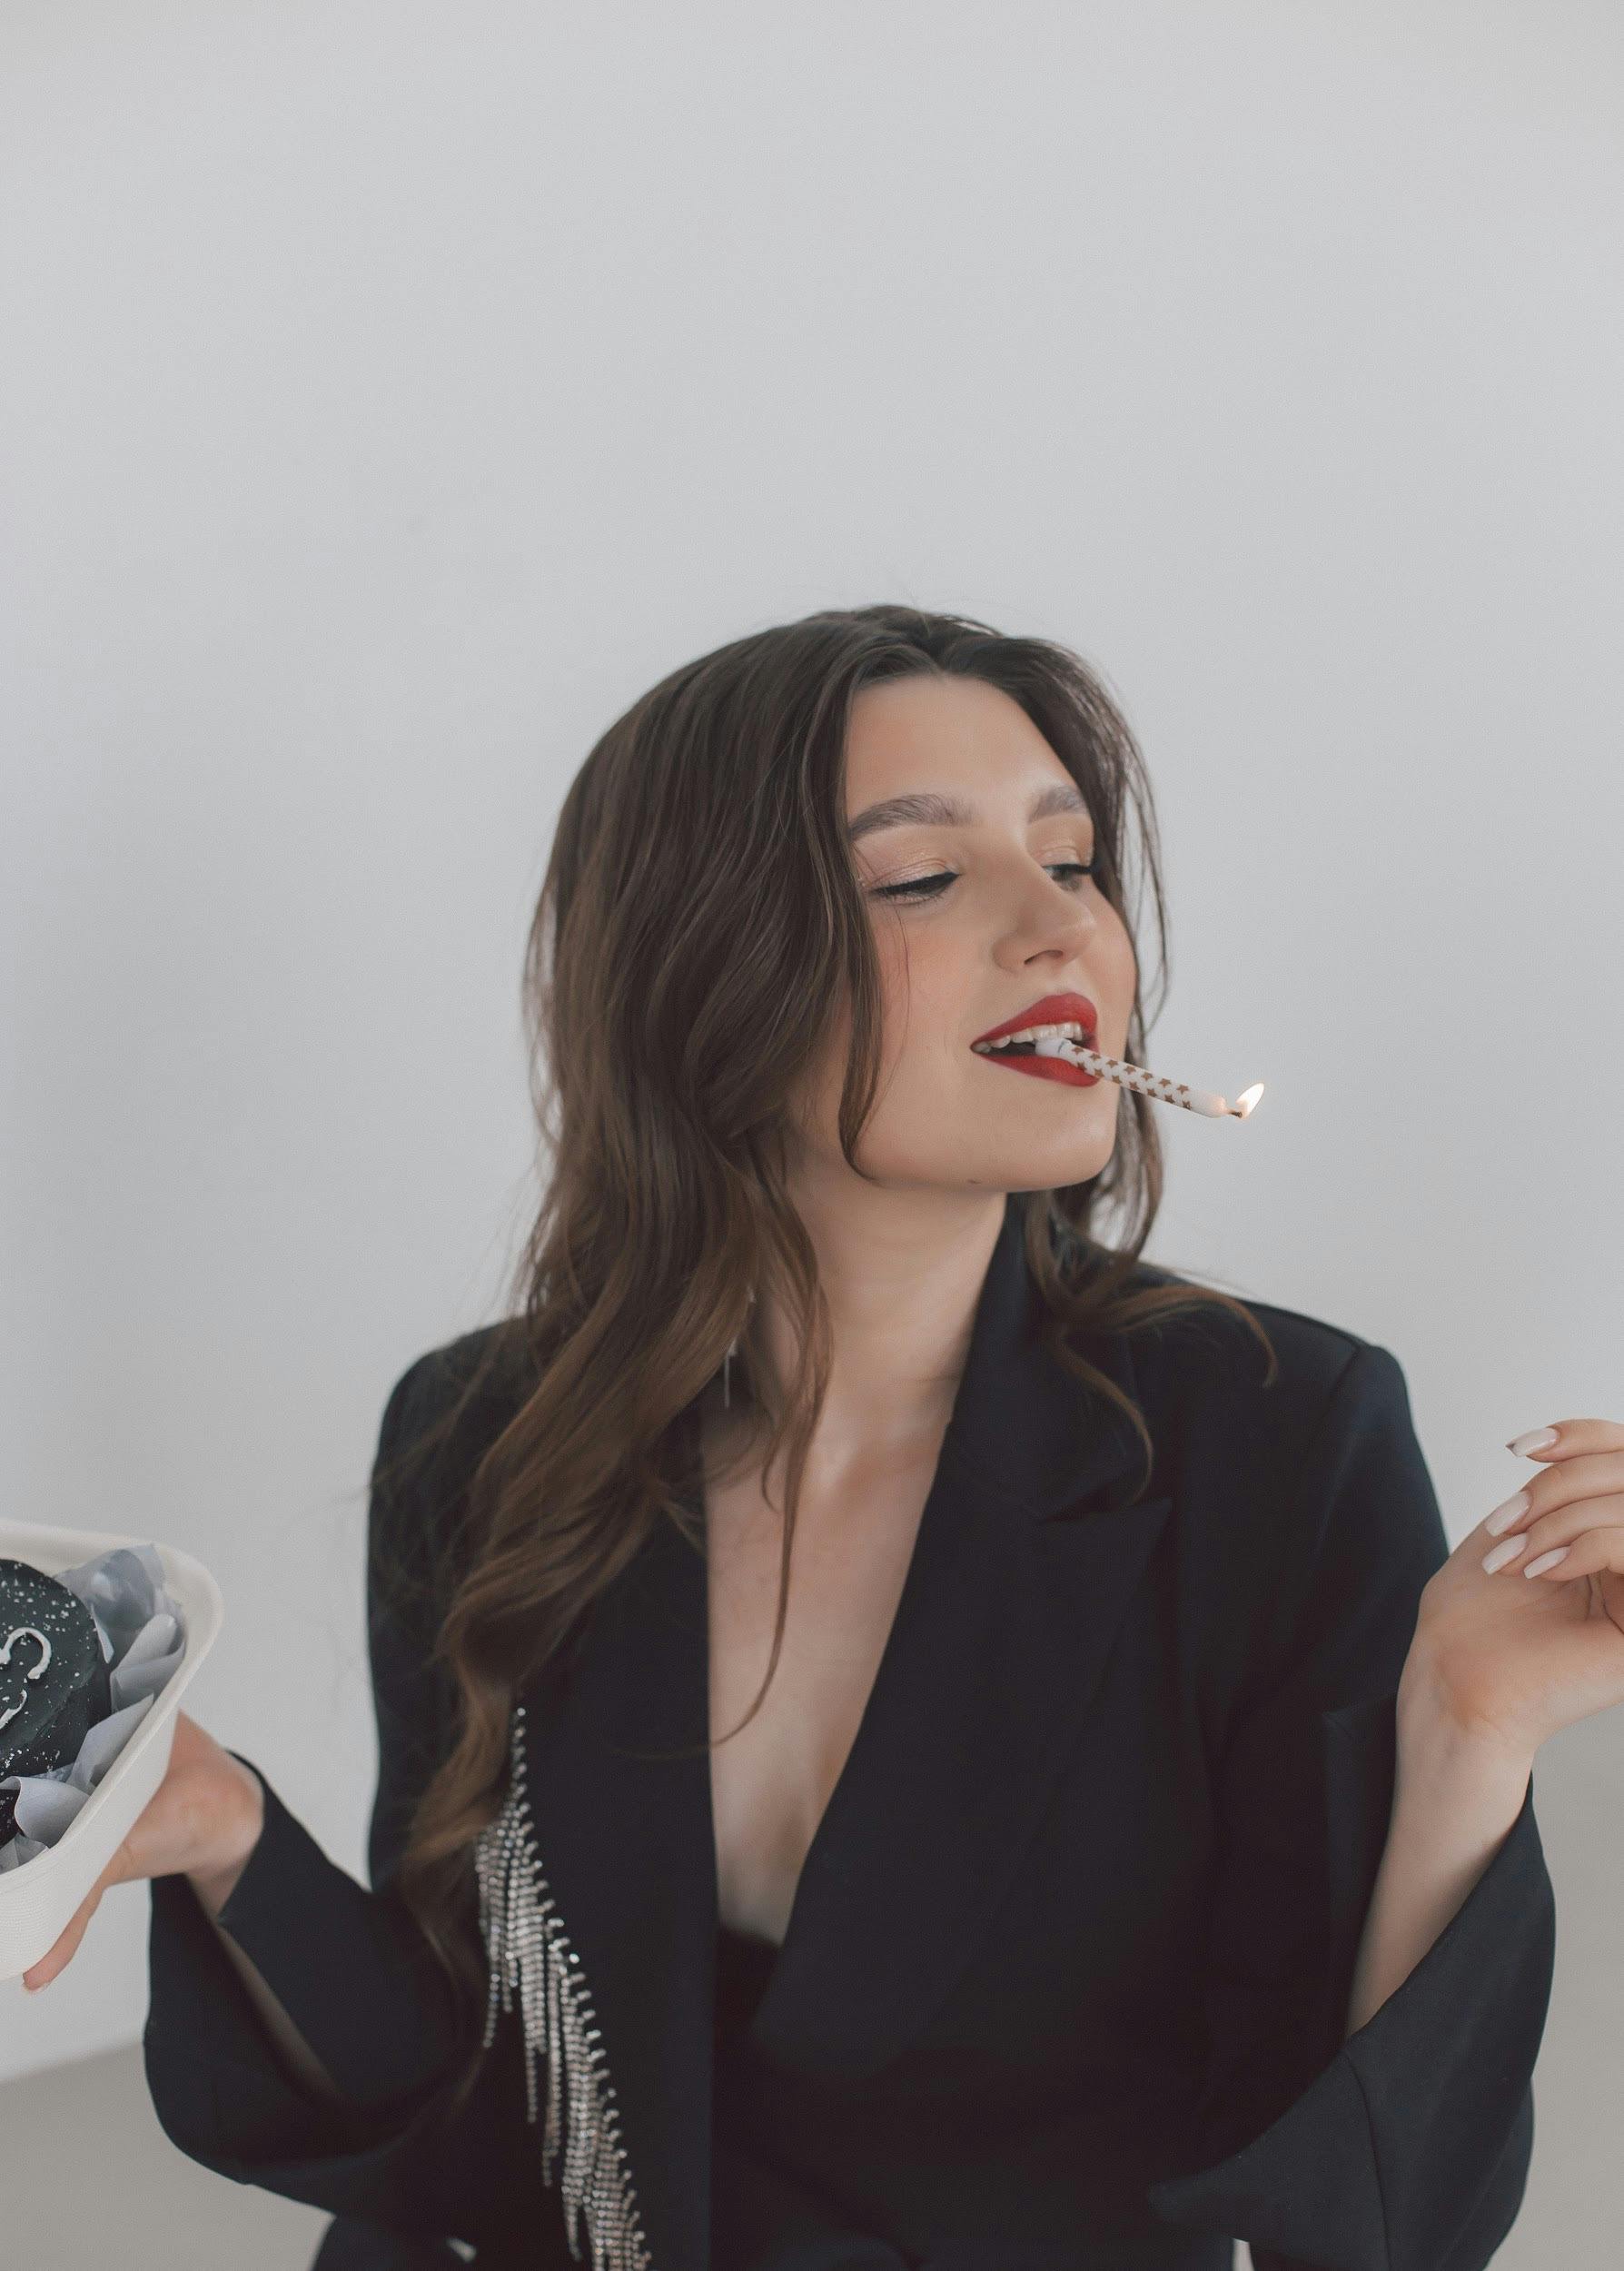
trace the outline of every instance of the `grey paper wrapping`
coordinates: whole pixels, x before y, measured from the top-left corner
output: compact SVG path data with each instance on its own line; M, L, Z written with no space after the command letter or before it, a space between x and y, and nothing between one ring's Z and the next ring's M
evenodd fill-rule
M59 1840L84 1802L100 1782L181 1661L187 1641L183 1614L164 1582L162 1562L155 1545L111 1549L73 1567L50 1572L87 1603L95 1620L108 1669L111 1712L90 1728L74 1760L37 1775L9 1776L0 1788L15 1793L17 1834L0 1849L0 1874L23 1866Z

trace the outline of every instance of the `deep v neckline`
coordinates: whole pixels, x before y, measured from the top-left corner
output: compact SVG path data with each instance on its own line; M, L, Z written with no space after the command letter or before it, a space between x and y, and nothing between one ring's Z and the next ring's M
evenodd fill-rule
M874 1737L871 1731L898 1675L896 1668L920 1588L934 1508L939 1498L949 1439L945 1432L921 1508L897 1599L850 1744L804 1854L792 1895L782 1941L723 1923L720 1913L720 1867L711 1758L703 1775L706 1844L710 1862L712 1917L718 1936L724 1930L773 1954L752 2013L743 2030L755 2038L761 2031L765 2015L781 2000L793 1958L813 1927L807 1920L816 1905L820 1874L827 1866L827 1855L838 1836ZM709 1720L712 1645L709 1572L709 1493L707 1468L701 1453L698 1479L698 1508L705 1541L703 1648L700 1691L705 1700L707 1732L715 1740Z

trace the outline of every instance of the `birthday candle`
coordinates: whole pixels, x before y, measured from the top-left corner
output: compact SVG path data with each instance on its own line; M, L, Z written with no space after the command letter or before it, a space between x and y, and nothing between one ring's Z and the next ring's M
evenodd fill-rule
M1128 1062L1094 1052L1062 1035L1039 1036L1035 1045L1035 1054L1064 1057L1090 1073L1160 1101L1166 1101L1205 1116L1249 1116L1263 1091L1264 1084L1257 1083L1242 1093L1234 1104L1217 1095L1176 1083Z

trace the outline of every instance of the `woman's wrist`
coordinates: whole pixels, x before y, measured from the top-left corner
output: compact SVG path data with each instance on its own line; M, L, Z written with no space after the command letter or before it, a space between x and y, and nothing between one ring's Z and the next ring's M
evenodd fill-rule
M233 1781L241 1794L241 1810L233 1810L231 1832L226 1840L223 1858L185 1872L201 1903L215 1921L233 1889L258 1843L264 1826L264 1790L257 1775L239 1761L233 1760Z

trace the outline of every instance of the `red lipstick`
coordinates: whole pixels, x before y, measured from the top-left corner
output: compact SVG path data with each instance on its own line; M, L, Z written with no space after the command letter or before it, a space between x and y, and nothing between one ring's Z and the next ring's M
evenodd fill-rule
M1093 1003L1080 993L1070 992L1043 997L1016 1015L974 1038L975 1042L999 1040L1028 1026L1074 1022L1083 1026L1092 1046L1092 1036L1097 1034L1097 1013Z
M1067 1023L1076 1023L1084 1028L1084 1046L1097 1048L1097 1013L1092 1002L1081 994L1070 992L1043 997L1015 1016L975 1038L971 1046L1019 1034L1028 1027ZM984 1061L1063 1084L1083 1086L1097 1085L1101 1076L1062 1056L983 1052Z

